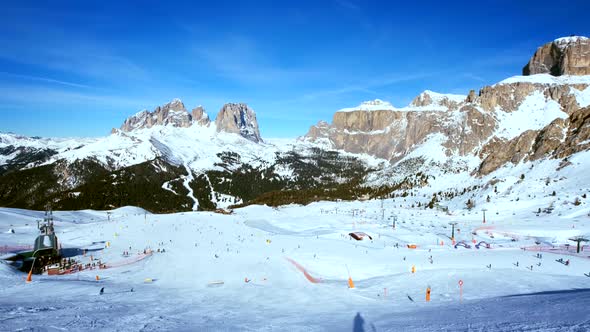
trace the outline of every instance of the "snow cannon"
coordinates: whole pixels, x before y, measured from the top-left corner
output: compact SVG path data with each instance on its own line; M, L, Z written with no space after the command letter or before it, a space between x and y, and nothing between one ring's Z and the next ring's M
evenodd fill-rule
M38 220L38 226L40 233L34 241L33 250L20 252L13 256L6 259L23 272L32 272L34 274L38 274L42 273L46 266L61 262L61 254L59 248L59 242L54 230L53 218L51 209L49 206L45 213L45 217L43 221Z

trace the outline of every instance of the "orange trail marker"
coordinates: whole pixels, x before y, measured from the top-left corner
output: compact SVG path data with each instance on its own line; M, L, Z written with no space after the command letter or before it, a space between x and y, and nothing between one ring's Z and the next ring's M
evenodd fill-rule
M411 273L415 273L416 272L416 268L414 264L411 269Z
M26 283L28 283L32 282L32 272L34 267L35 261L36 263L36 258L34 258L33 261L31 268L26 279Z
M349 276L348 281L348 285L350 289L351 289L355 288L354 283L350 275L349 269L348 268L346 264L345 266L346 268Z
M97 274L95 278L97 282L98 280L99 282L100 278Z
M427 287L426 294L426 301L429 302L430 300L431 292L431 288L429 287Z
M348 285L350 289L355 288L355 286L351 277L349 277L348 280Z

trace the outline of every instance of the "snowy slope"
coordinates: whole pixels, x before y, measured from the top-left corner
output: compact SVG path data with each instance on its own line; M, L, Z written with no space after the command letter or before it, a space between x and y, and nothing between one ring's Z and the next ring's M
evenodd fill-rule
M446 214L436 210L411 209L404 198L381 201L319 202L305 207L293 205L275 209L263 206L252 206L237 210L233 216L199 212L159 215L145 214L144 210L127 207L113 211L108 222L105 211L56 212L56 229L64 248L96 246L93 242L109 241L109 248L93 253L93 257L114 267L62 276L35 275L31 284L23 282L26 275L0 263L0 329L97 330L252 330L335 331L350 330L363 321L363 331L393 331L409 329L418 331L465 330L507 331L518 329L586 329L590 327L583 302L590 299L587 274L590 270L590 258L567 252L537 251L535 241L551 237L542 248L565 245L568 236L590 233L587 205L578 206L567 216L548 215L536 217L528 206L500 204L498 214L490 208L486 225L482 224L481 213L454 207ZM15 234L0 233L0 247L28 244L35 235L35 219L42 217L40 212L0 208L0 230L14 228ZM492 249L455 248L451 245L449 222L457 222L456 241L487 241ZM372 241L353 241L347 234L353 231L364 231L373 237ZM136 260L147 247L157 251L146 259ZM431 287L431 302L425 302L426 287ZM559 258L570 259L569 267L556 262ZM354 281L355 289L348 289L348 276ZM293 261L298 264L316 283L311 282ZM405 248L408 243L417 244L417 249ZM461 299L458 281L464 281ZM131 257L122 257L122 251L130 251ZM80 261L89 262L89 257L77 256ZM395 231L391 226L394 215L397 221Z
M504 112L500 111L496 112L497 123L498 129L496 133L497 137L510 140L516 137L526 130L539 130L550 124L554 120L558 118L564 119L568 118L568 114L562 111L560 105L555 101L547 98L539 91L535 91L534 93L526 97L516 111L510 112Z
M274 160L274 153L282 148L272 144L257 144L245 139L238 135L221 132L216 132L215 125L212 124L208 127L196 125L186 128L182 128L171 126L155 126L151 128L136 130L130 133L118 131L108 136L94 139L54 139L50 138L38 139L2 133L0 137L0 148L12 145L20 147L27 147L39 149L49 148L59 152L44 163L50 164L63 159L70 162L87 158L93 158L114 169L118 169L143 162L158 157L162 157L173 164L180 165L187 163L189 167L195 171L214 168L214 163L219 161L217 154L224 151L229 151L239 153L245 162L249 162L255 165ZM11 158L4 155L4 163Z

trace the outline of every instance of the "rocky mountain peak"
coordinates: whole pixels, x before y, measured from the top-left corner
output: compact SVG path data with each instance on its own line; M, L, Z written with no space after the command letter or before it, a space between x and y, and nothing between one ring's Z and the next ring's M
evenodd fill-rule
M571 36L556 39L538 48L534 55L523 69L523 75L531 75L543 73L548 73L554 76L567 75L590 75L590 39L582 36Z
M261 142L262 140L260 136L259 129L255 113L246 103L226 103L221 109L217 116L215 121L218 132L221 131L238 134L245 138L255 142Z
M192 120L193 122L203 126L208 126L210 123L210 119L208 115L205 111L203 107L200 105L193 109L191 114L192 116Z
M150 128L159 125L168 125L176 127L188 127L195 123L205 126L209 126L210 121L209 117L201 105L192 110L192 114L188 112L183 103L180 99L173 99L172 101L164 105L156 107L153 111L143 110L126 119L120 129L121 131L128 132L138 129ZM113 129L111 133L118 131Z
M354 153L364 153L388 160L393 164L418 156L429 158L433 150L443 151L445 156L475 156L484 161L478 174L487 174L508 163L517 163L522 160L532 160L559 155L550 153L557 147L564 144L564 133L575 115L583 117L580 109L590 106L590 75L590 51L590 39L583 37L566 37L557 39L539 48L525 69L525 76L514 76L491 86L485 86L478 91L472 90L466 95L442 94L427 90L419 94L408 107L396 108L380 100L365 102L356 107L342 109L335 113L331 124L327 125L323 122L311 127L304 139L314 142L328 142L331 147ZM584 142L585 135L579 135L571 142ZM565 157L578 149L563 150Z
M425 90L415 98L410 104L411 107L441 106L452 108L462 102L466 101L466 96L462 95L448 94L443 94L434 92L429 90Z
M191 117L180 99L175 99L165 105L156 107L152 112L144 110L126 119L120 129L127 132L138 129L150 128L156 125L170 125L178 127L188 127L191 123Z

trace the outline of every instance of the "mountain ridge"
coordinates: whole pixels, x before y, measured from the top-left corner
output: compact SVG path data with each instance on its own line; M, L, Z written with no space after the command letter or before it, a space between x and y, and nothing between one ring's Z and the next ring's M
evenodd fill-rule
M125 119L123 123L119 129L112 128L111 134L115 134L119 132L132 132L138 130L151 128L155 126L170 126L174 127L187 128L195 125L201 127L208 127L212 124L209 116L203 107L200 105L196 107L189 113L184 104L180 99L176 98L171 101L161 106L157 106L153 111L143 110ZM262 142L255 113L246 103L226 103L222 107L217 115L214 123L217 131L222 132L234 133L239 135L254 142Z
M291 141L264 141L260 135L255 112L245 103L226 103L213 122L202 107L195 107L190 113L178 98L151 111L144 110L126 119L120 129L113 130L110 136L98 138L66 139L31 138L14 134L0 134L0 203L16 207L38 207L48 201L64 208L111 208L121 204L147 204L156 211L226 208L233 205L306 203L323 199L349 199L389 197L419 193L416 188L431 195L424 203L431 208L441 200L475 202L491 194L489 185L498 176L508 177L497 181L509 181L527 165L553 165L560 158L559 167L547 166L547 177L559 177L564 168L571 174L579 168L566 160L588 155L590 147L590 75L554 75L544 73L526 76L514 76L465 95L440 94L429 90L422 91L408 106L399 108L379 99L336 111L331 124L323 121L311 127L306 135ZM140 177L146 180L140 185L147 191L139 194L133 187ZM152 195L152 200L132 200L129 195ZM32 187L20 189L19 182L27 183ZM117 191L116 199L107 198Z

